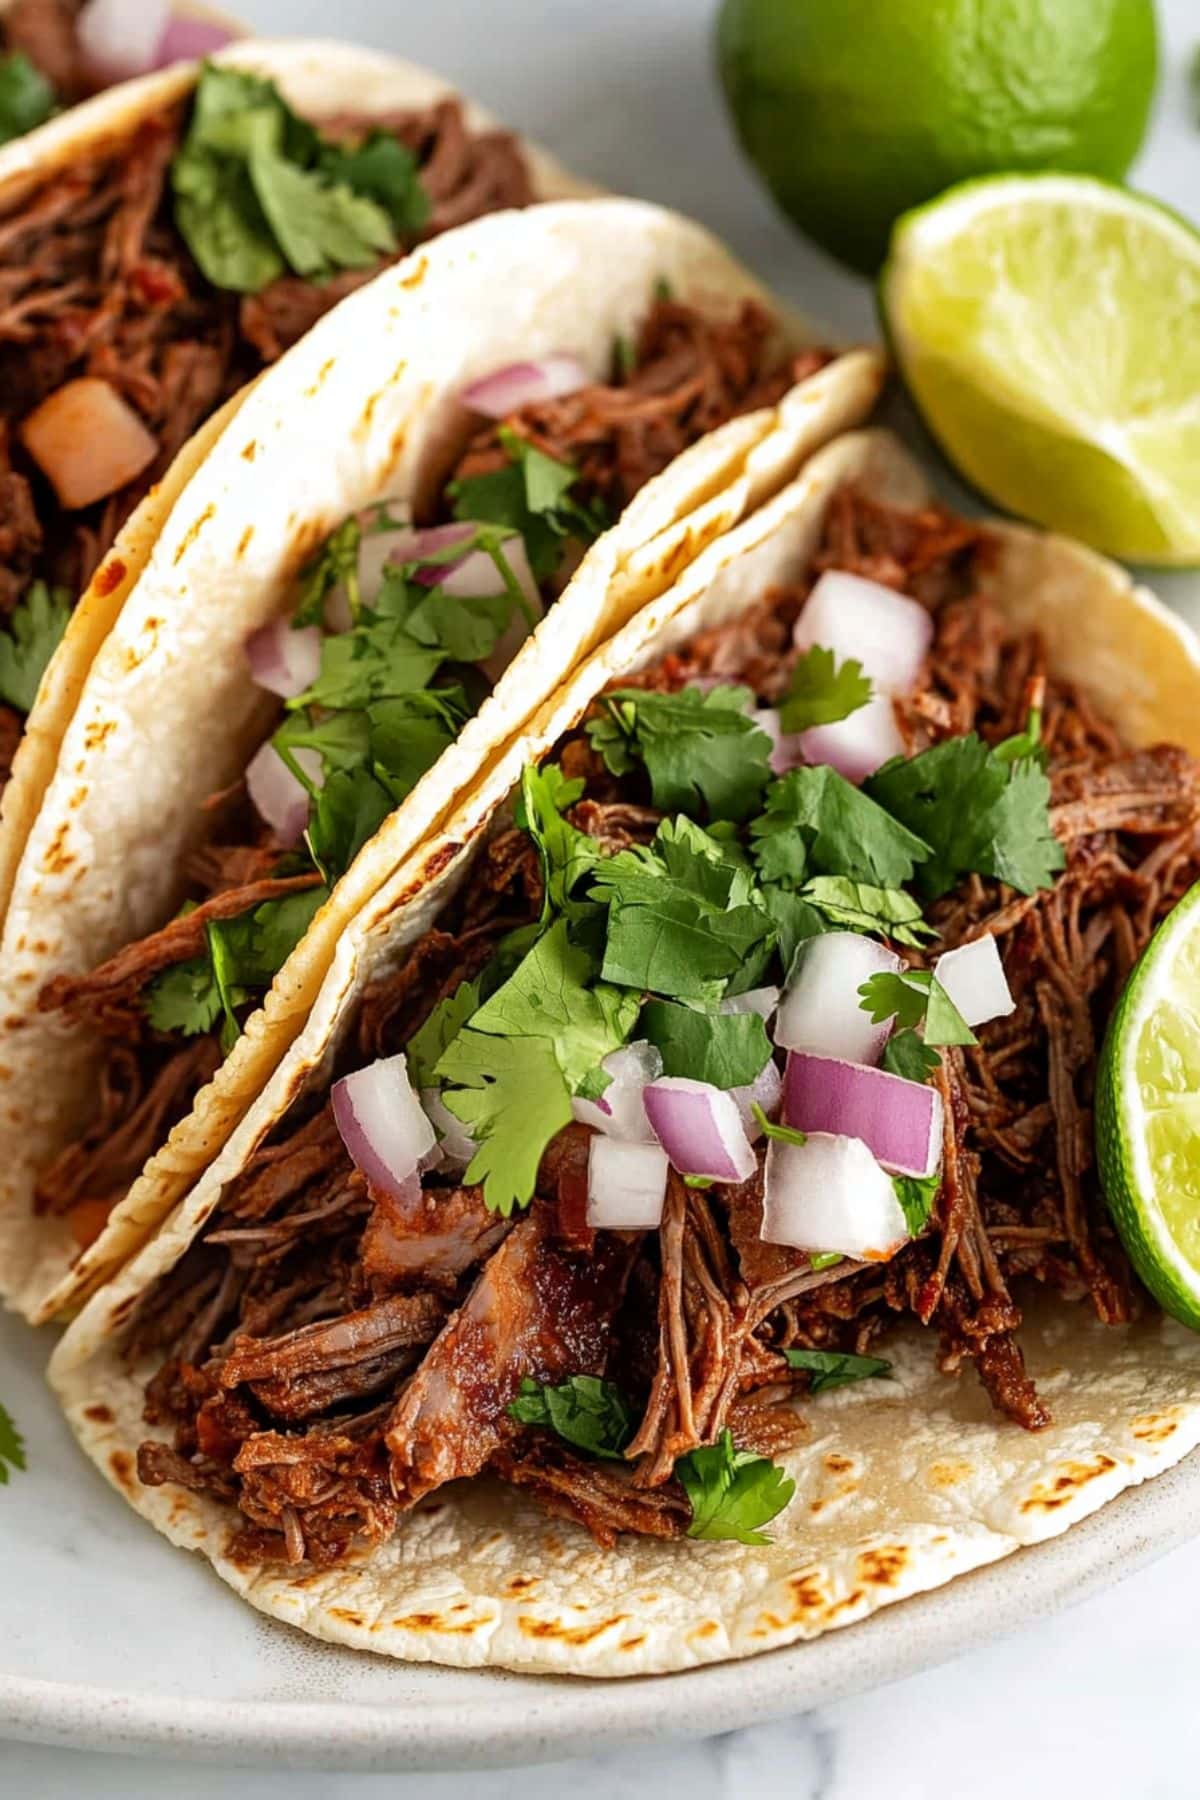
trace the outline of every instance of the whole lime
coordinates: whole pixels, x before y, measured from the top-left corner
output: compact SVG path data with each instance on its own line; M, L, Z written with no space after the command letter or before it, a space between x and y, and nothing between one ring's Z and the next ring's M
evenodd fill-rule
M741 141L781 205L802 229L843 261L870 273L879 267L893 222L900 214L966 177L1002 171L1065 170L1121 179L1142 142L1157 78L1157 38L1153 0L722 0L717 37L719 71Z

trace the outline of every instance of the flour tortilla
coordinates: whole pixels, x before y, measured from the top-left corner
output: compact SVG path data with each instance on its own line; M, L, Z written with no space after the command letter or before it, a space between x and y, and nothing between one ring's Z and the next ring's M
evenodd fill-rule
M795 484L705 552L672 591L646 607L568 681L502 751L463 805L405 874L383 888L345 934L307 1028L221 1154L153 1242L87 1306L61 1343L49 1371L75 1432L112 1485L173 1542L205 1553L220 1576L262 1611L327 1640L412 1660L608 1677L678 1670L812 1638L1060 1532L1116 1495L1177 1462L1200 1442L1200 1338L1164 1319L1115 1330L1062 1303L1031 1309L1021 1339L1030 1370L1055 1411L1055 1425L1034 1435L997 1416L978 1381L939 1374L931 1335L912 1328L886 1342L895 1373L801 1404L809 1434L782 1459L798 1488L766 1547L621 1538L615 1551L600 1551L583 1529L548 1518L516 1490L483 1480L444 1488L405 1519L390 1543L329 1572L242 1567L227 1556L230 1509L175 1488L143 1488L135 1478L144 1382L153 1364L131 1371L121 1358L121 1336L140 1294L177 1260L238 1172L294 1099L324 1079L365 984L398 963L466 876L470 858L527 759L546 753L604 685L739 612L771 583L801 576L816 545L829 498L846 479L904 505L926 498L922 475L886 433L849 435L813 457ZM990 581L998 604L1021 626L1033 607L1057 668L1083 681L1116 721L1138 741L1173 735L1200 748L1200 652L1184 628L1113 565L1064 540L1000 524L1001 559ZM1119 671L1102 666L1079 608L1107 623L1126 652Z
M202 801L240 776L275 706L249 678L244 639L291 600L296 573L335 524L381 494L421 503L435 493L470 424L456 397L466 381L506 363L556 350L576 353L597 376L608 368L615 336L636 330L660 280L716 317L765 293L709 234L672 213L635 201L593 199L493 215L436 240L347 299L258 381L170 511L134 589L93 660L18 868L0 943L0 1130L15 1149L0 1174L0 1280L11 1303L38 1320L77 1302L141 1244L200 1175L303 1026L345 928L394 869L401 868L513 733L575 666L714 541L792 478L808 452L868 413L882 383L882 358L872 350L842 356L772 407L735 419L688 450L644 489L598 542L475 718L362 853L316 920L214 1081L149 1163L95 1245L76 1259L66 1220L32 1216L34 1177L89 1113L100 1046L92 1035L36 1011L36 997L54 973L87 969L169 919L184 895L183 864L203 825ZM780 351L803 342L804 330L776 308Z

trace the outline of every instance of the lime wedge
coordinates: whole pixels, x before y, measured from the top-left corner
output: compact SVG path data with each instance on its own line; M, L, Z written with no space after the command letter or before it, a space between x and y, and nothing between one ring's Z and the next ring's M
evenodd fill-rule
M1000 505L1120 557L1165 564L1200 563L1200 234L1168 209L1095 178L1048 174L994 177L962 184L898 221L879 289L885 324L907 383L934 434L964 477Z
M1168 1313L1200 1330L1200 887L1197 883L1160 926L1136 966L1110 1022L1099 1065L1095 1109L1099 1171L1109 1210L1140 1277Z

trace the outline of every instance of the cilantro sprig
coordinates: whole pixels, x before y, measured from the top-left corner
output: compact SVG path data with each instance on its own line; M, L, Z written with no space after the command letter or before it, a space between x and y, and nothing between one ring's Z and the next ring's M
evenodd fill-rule
M753 698L745 687L721 686L704 693L693 687L672 694L624 688L604 695L601 713L587 724L588 737L612 774L624 776L640 762L647 770L654 806L695 815L701 803L711 821L741 821L751 816L770 780L771 740L744 710Z
M788 1347L782 1352L791 1368L808 1372L810 1376L809 1392L814 1396L861 1380L890 1375L892 1364L886 1359L847 1353Z
M2 1404L0 1404L0 1486L7 1485L10 1478L10 1470L23 1472L26 1468L25 1446L23 1438L11 1416Z
M779 707L781 727L788 734L843 720L865 705L871 699L872 685L859 660L849 659L837 664L833 650L814 644L796 662L791 673L788 692Z
M43 675L65 631L71 612L70 594L65 588L48 586L41 580L32 583L24 597L11 612L6 631L0 633L0 701L23 713L31 711Z
M781 1513L793 1497L796 1483L771 1460L736 1447L731 1433L727 1428L715 1444L694 1450L676 1462L674 1473L684 1488L693 1512L687 1535L691 1538L733 1540L752 1547L771 1542L761 1528Z
M447 486L455 517L464 521L485 521L522 537L534 579L541 583L556 574L569 541L588 546L611 522L601 501L581 499L575 491L580 473L574 465L551 457L504 425L497 434L508 459L501 468L479 476L463 477Z
M946 991L931 971L909 969L898 972L883 972L870 976L858 989L861 1007L876 1025L895 1018L902 1029L915 1030L921 1026L924 1042L929 1046L974 1045L977 1039Z
M49 81L23 51L13 51L0 57L0 145L32 130L50 118L57 110L56 94Z
M636 1432L636 1417L618 1385L595 1376L576 1375L555 1386L524 1377L516 1398L507 1406L508 1415L519 1424L550 1429L575 1447L602 1458L619 1460Z

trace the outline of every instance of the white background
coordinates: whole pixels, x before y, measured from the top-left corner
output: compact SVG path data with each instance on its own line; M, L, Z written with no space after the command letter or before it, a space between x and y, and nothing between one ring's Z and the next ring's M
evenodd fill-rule
M638 1800L667 1794L700 1800L753 1794L755 1800L924 1800L1008 1800L1067 1794L1152 1800L1200 1793L1195 1730L1200 1549L1197 1542L1074 1611L935 1671L788 1723L652 1751L625 1752L531 1770L431 1777L305 1775L165 1766L106 1756L0 1744L0 1795L190 1799L223 1792L258 1800L383 1796L407 1800ZM875 331L870 291L799 243L762 198L732 146L710 74L710 0L392 0L241 0L240 16L260 31L337 35L389 48L431 65L549 145L572 167L609 187L680 206L717 229L768 282L848 336ZM1189 112L1185 69L1200 39L1200 0L1160 0L1168 51L1158 118L1136 181L1182 209L1200 213L1200 125ZM1200 591L1180 578L1156 585L1190 612L1200 609Z

